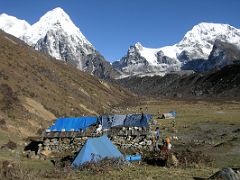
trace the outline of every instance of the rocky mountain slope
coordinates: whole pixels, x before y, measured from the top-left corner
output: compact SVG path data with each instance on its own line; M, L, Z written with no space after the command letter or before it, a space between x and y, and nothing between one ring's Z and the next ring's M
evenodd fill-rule
M143 47L139 42L129 48L126 56L125 56L119 61L113 62L113 67L121 71L126 75L121 77L137 75L137 76L154 75L164 75L167 73L175 71L180 71L184 65L188 63L188 69L194 69L200 58L202 60L207 60L209 55L213 48L215 41L218 40L235 45L235 46L240 47L240 30L231 26L227 24L201 23L193 27L193 29L186 33L182 40L178 43L172 46L168 46L156 49ZM189 63L191 61L195 61L196 59L195 66L191 67L190 65L194 63ZM205 68L201 69L205 71Z
M240 49L235 45L225 42L219 41L221 40L216 40L214 44L213 48L207 60L201 59L197 59L193 61L190 61L186 63L182 66L182 69L189 70L191 69L197 72L204 72L219 69L223 68L224 66L236 63L238 63L240 59Z
M102 78L109 78L113 77L118 74L104 58L100 54L81 32L79 28L75 26L75 25L67 14L60 8L55 8L42 16L36 23L31 26L29 25L18 34L18 27L23 26L22 24L23 22L17 19L7 15L1 15L0 18L1 26L3 30L23 40L32 47L36 50L43 52L50 55L56 59L63 60L68 63L79 69L94 75L97 75ZM11 28L6 28L8 27L9 19L12 20L11 23L12 24Z
M229 100L232 99L240 99L240 63L236 64L228 65L221 69L212 72L198 73L194 73L190 75L180 75L176 73L172 74L168 74L163 77L158 76L150 77L130 77L122 79L116 80L116 84L117 83L127 88L133 92L141 96L161 97L180 98L186 99L193 98L225 98Z
M56 117L69 116L95 115L101 113L106 113L111 111L116 105L127 103L129 98L135 98L132 94L122 88L106 83L63 62L50 57L36 51L18 39L0 30L0 118L0 131L1 139L7 138L7 134L18 137L24 137L36 134L38 130L51 124Z

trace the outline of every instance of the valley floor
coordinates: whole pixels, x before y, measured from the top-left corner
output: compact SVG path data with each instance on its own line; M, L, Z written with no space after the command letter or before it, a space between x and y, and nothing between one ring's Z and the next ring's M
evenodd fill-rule
M240 102L236 101L211 101L195 100L181 101L161 99L150 100L148 99L142 99L136 106L118 108L119 113L140 113L142 109L146 113L154 114L154 118L157 122L156 126L160 127L162 137L169 136L177 136L178 140L173 142L173 151L186 150L193 152L200 152L210 159L211 163L207 164L199 164L192 167L183 167L171 168L161 167L144 164L133 164L129 166L125 166L119 169L115 168L109 169L105 172L78 171L76 172L71 171L61 172L55 171L51 162L47 160L30 160L21 156L22 148L20 144L16 150L0 149L0 161L8 160L9 161L14 161L25 170L20 171L22 179L62 179L147 179L191 179L194 177L208 177L218 170L224 167L231 167L240 168ZM177 112L176 124L174 130L172 127L172 120L157 118L160 113L168 112L173 110Z

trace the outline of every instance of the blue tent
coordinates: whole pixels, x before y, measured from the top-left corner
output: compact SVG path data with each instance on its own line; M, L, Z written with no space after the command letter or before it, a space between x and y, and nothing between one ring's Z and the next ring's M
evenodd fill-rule
M172 119L176 118L177 112L173 111L171 111L167 113L163 113L161 117L159 118L166 119Z
M51 126L51 127L46 130L49 131L75 131L84 130L90 126L96 124L97 120L97 117L74 117L76 118L71 117L69 118L58 118L55 123L55 124Z
M72 167L78 167L84 163L93 161L96 162L104 158L119 158L123 157L123 156L116 146L112 144L112 143L108 138L106 135L102 136L101 137L88 139L84 146L82 148L79 153L76 157L72 164Z

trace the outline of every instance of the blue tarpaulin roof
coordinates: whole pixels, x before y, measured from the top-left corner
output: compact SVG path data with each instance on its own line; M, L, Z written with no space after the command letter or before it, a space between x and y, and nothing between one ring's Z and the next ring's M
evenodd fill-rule
M148 127L148 120L144 114L130 114L132 115L128 115L124 122L124 126L131 127Z
M127 115L110 115L100 116L100 124L102 124L103 129L109 129L112 127L120 126L133 127L148 127L148 121L152 119L152 115L148 114L129 114Z
M101 121L100 119L100 124L102 125L103 129L108 129L115 126L122 126L124 123L125 118L126 120L126 115L105 115L100 117Z
M151 120L153 116L152 114L144 114L145 118L146 116L147 121Z
M48 130L49 131L77 131L84 130L88 127L94 124L96 124L97 120L97 117L71 117L67 118L58 118L55 123L55 124L51 126Z
M98 138L92 138L88 139L84 146L82 148L79 153L76 157L72 164L72 167L78 167L84 163L93 161L96 162L104 158L120 158L124 156L121 153L113 143L109 140L107 136L105 136L105 135Z

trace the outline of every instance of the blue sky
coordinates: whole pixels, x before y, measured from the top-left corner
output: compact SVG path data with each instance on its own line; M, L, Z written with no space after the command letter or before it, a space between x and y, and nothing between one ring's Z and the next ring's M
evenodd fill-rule
M31 24L35 23L44 13L56 7L61 7L68 13L75 24L79 27L82 32L101 54L103 54L107 60L111 61L119 59L126 54L128 47L140 41L146 47L158 48L163 46L175 44L182 39L185 33L198 23L203 22L227 23L240 29L239 19L240 21L240 0L0 0L0 13L6 13L15 16L20 19L24 19Z

